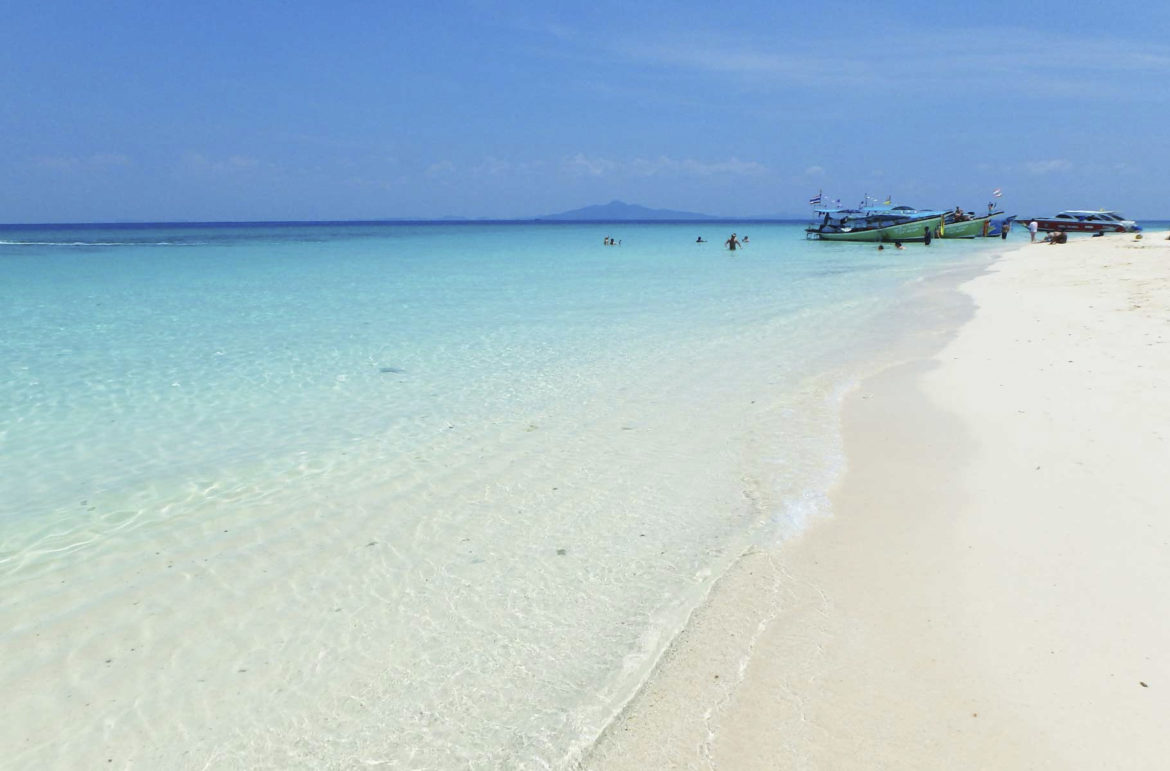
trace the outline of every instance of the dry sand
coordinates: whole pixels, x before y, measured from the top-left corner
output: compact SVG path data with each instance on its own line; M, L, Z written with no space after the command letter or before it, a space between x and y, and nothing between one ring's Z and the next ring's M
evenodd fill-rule
M719 585L663 660L653 678L583 762L587 768L846 769L1170 769L1170 479L1170 241L1153 232L1139 242L1129 235L1021 246L961 289L977 306L974 315L933 356L901 364L864 383L847 405L844 432L850 467L833 498L833 515L778 549L752 551Z

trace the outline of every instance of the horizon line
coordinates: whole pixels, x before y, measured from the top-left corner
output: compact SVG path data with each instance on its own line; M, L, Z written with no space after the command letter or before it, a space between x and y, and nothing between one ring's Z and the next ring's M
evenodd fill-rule
M83 227L214 226L266 225L275 226L417 224L442 224L449 225L472 224L516 224L523 223L556 225L629 223L644 224L662 223L775 222L803 222L808 218L802 217L749 216L722 216L706 215L700 218L692 218L566 219L553 216L514 218L481 218L459 217L422 218L353 219L303 220L133 220L72 222L20 222L0 223L0 228Z

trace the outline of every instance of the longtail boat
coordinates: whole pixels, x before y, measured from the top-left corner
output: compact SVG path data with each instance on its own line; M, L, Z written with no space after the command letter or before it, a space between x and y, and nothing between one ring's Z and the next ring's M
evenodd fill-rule
M942 224L945 213L940 211L925 211L906 206L877 205L860 207L855 209L830 208L816 209L818 220L806 228L806 238L818 240L871 242L918 241L924 240L927 232L934 236Z

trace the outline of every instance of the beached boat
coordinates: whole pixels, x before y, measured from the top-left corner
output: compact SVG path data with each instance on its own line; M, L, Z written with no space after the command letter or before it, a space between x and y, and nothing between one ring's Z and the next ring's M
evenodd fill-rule
M1005 231L1009 231L1013 222L1017 219L1016 215L993 214L990 219L986 236L995 238L1006 237Z
M881 242L924 240L926 230L934 235L942 223L944 215L942 211L925 211L906 206L875 205L851 209L829 208L815 210L818 219L806 229L806 238L818 240Z
M821 232L811 237L821 240L834 241L888 242L899 241L903 242L924 241L927 230L934 237L942 223L942 215L935 215L901 223L883 226L862 227L854 229L848 228L832 232Z
M984 216L977 217L969 214L957 214L953 212L946 215L943 226L940 230L939 237L953 239L999 236L1001 231L993 226L994 220L1005 218L1003 212L993 211Z
M987 236L990 226L991 215L987 216L956 220L948 217L939 232L939 237L948 239L971 238Z
M1142 229L1134 220L1127 219L1117 211L1099 210L1095 211L1083 210L1066 210L1052 217L1038 217L1029 219L1037 222L1038 230L1048 232L1082 232L1097 233L1120 232L1136 232Z

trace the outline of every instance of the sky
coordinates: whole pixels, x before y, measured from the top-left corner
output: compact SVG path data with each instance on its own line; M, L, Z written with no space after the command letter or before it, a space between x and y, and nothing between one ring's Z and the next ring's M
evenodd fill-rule
M925 208L982 209L998 187L1005 210L1032 217L1070 208L1115 208L1134 218L1170 218L1170 3L1022 2L960 6L908 0L895 3L762 1L426 2L170 2L166 0L13 0L4 14L0 69L0 222L226 221L426 218L525 218L613 201L725 216L805 216L817 191L851 205L867 194Z

